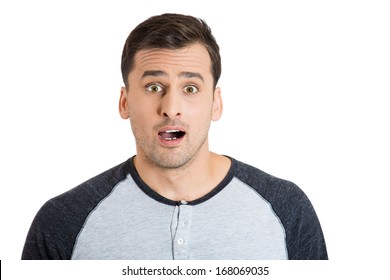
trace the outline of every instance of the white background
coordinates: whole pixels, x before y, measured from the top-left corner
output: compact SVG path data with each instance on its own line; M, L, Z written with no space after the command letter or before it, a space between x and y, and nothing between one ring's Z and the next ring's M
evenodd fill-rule
M129 33L136 25L150 16L167 12L190 14L205 19L212 29L221 49L223 69L219 85L222 89L225 109L222 119L212 125L210 136L211 150L232 156L274 175L294 182L302 188L312 201L322 224L331 261L340 263L363 261L377 269L389 258L389 205L386 192L390 185L390 134L389 130L390 112L390 10L385 1L149 1L26 1L2 1L0 5L0 119L1 123L0 170L1 204L0 259L5 260L18 260L32 219L44 202L132 156L135 150L129 122L120 119L117 108L121 81L120 61L123 44Z

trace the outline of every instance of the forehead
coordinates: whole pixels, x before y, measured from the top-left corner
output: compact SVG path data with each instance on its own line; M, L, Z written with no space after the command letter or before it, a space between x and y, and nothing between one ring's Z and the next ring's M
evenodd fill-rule
M166 72L185 71L193 71L200 72L205 75L209 74L211 77L211 60L207 50L203 45L196 43L180 49L147 49L138 51L135 56L134 61L134 67L132 72L142 72L152 70L162 70Z

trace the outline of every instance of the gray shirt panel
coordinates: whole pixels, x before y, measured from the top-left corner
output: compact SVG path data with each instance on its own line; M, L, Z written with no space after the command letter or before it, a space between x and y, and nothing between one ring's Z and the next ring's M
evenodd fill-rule
M285 238L284 229L278 218L273 212L268 202L261 198L260 195L236 178L234 178L219 194L201 204L197 205L194 214L190 247L191 251L190 259L287 259L287 254L285 244Z
M167 205L159 202L144 193L135 183L131 176L127 176L126 180L119 183L113 190L109 196L103 200L89 216L77 239L71 259L245 259L287 259L284 228L268 203L259 194L235 177L221 192L202 203L196 205L182 204L175 206Z
M118 184L113 190L110 195L105 198L90 215L87 220L77 239L73 252L72 259L172 259L171 238L170 226L175 208L158 202L143 193L134 182L129 174L126 179Z

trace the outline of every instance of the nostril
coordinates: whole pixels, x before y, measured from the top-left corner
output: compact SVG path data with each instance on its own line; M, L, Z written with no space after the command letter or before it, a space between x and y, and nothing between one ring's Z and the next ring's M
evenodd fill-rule
M174 113L172 114L168 114L170 113L163 112L162 116L163 114L163 116L168 118L177 117L181 115L180 111L179 113L178 111L175 115Z

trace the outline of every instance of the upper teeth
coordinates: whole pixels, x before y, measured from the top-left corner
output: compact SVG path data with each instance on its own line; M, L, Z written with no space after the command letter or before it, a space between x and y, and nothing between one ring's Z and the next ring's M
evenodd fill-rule
M166 130L165 132L167 133L180 132L179 130Z

